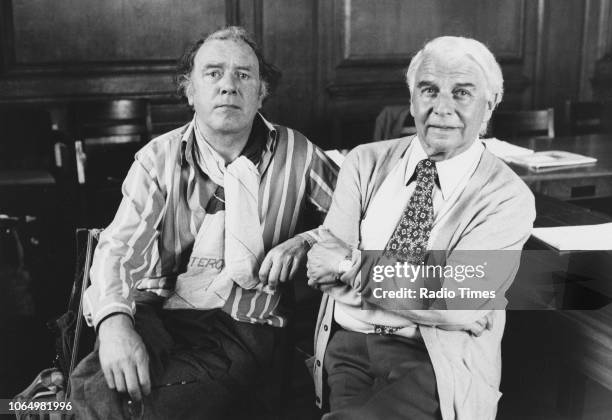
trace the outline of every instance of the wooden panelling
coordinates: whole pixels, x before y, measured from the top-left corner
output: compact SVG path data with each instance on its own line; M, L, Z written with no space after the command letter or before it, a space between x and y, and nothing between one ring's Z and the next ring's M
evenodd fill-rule
M204 2L197 0L182 1L180 8L171 2L140 0L66 0L44 1L3 0L0 9L0 44L2 51L0 66L0 102L62 101L69 99L136 96L154 98L172 97L175 89L172 79L176 61L188 45L205 33L224 25L227 19L237 14L236 1L226 0L212 0Z
M543 85L536 103L536 107L553 106L560 107L567 98L577 96L580 77L580 63L585 7L586 3L582 0L546 0L544 42L546 46L543 52L544 66L542 70L546 81Z
M317 141L311 129L313 125L312 119L314 100L316 94L314 90L314 79L315 69L312 59L315 54L313 35L315 28L312 16L312 2L308 0L295 0L290 2L283 1L263 2L263 35L262 43L266 57L282 71L282 77L276 93L266 104L265 111L278 122L295 128ZM299 30L295 23L299 22Z
M175 61L188 43L203 33L226 24L241 24L254 33L268 59L282 70L283 76L277 94L265 103L265 113L271 120L294 127L324 146L349 146L369 139L376 114L386 105L408 104L409 96L404 80L404 73L412 55L429 39L448 34L474 37L488 44L501 63L505 80L505 97L500 109L530 109L561 105L565 99L590 99L599 93L592 85L595 63L612 52L612 0L212 0L185 0L179 3L157 0L0 0L0 103L27 102L67 102L72 100L125 97L145 97L162 102L173 98L174 86L172 78Z
M356 64L360 62L371 63L379 61L383 64L387 64L391 61L409 62L411 56L419 50L425 42L442 34L472 37L484 41L500 60L522 60L524 13L524 1L508 0L492 2L487 0L464 0L460 2L444 0L421 1L417 0L381 0L373 2L368 0L336 0L338 5L336 10L342 13L343 29L343 44L342 59Z
M404 74L412 56L430 39L443 35L458 35L476 38L489 46L502 65L506 81L506 96L503 108L510 109L528 108L533 98L532 86L535 75L535 54L537 47L538 3L531 0L508 0L492 2L483 0L452 1L448 0L422 1L383 0L374 2L365 0L335 0L331 2L319 2L319 15L325 36L324 41L331 45L320 57L320 67L324 69L325 109L332 120L333 134L328 141L332 144L348 147L370 136L375 117L384 105L409 103L409 96Z

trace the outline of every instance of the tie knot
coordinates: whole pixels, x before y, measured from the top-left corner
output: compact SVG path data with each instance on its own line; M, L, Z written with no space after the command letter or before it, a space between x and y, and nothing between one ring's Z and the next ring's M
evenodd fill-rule
M424 159L417 163L416 172L417 182L421 181L424 182L435 182L437 176L437 172L435 162L430 159Z

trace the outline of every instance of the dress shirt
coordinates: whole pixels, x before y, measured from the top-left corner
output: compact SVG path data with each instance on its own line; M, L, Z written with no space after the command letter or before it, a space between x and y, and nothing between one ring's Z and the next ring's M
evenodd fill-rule
M219 187L199 169L194 157L198 147L195 139L193 122L185 126L154 139L139 151L123 185L123 199L112 223L102 233L95 253L91 271L92 284L86 292L84 312L88 323L97 327L100 321L111 314L121 312L132 316L135 310L134 289L152 292L165 299L172 295L177 277L187 269L196 235L209 210L218 210L223 203L215 193ZM297 131L278 125L272 125L260 115L255 118L251 135L264 134L258 166L261 176L259 192L259 209L263 227L264 248L266 252L304 229L304 210L306 201L322 212L328 211L337 175L337 166L318 148ZM234 286L223 310L239 321L285 326L287 309L283 304L283 284L273 295Z
M415 168L421 160L428 158L419 139L415 137L404 155L386 177L373 199L360 227L361 240L360 249L369 250L382 250L393 233L397 224L405 209L416 186ZM482 142L476 139L467 150L449 159L436 162L439 185L434 186L433 197L434 221L428 244L433 244L438 231L435 227L454 205L477 166L484 149ZM338 301L334 313L335 321L345 329L365 333L374 333L374 325L368 322L368 311ZM417 330L410 321L398 316L397 320L399 324L393 327L404 326L397 334L404 336L414 336Z

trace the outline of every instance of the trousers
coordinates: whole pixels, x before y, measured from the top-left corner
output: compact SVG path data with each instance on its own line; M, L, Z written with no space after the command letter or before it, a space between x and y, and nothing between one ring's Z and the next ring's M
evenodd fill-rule
M282 347L284 330L270 326L238 322L221 310L165 310L150 304L137 304L135 319L135 328L142 338L148 351L152 391L142 402L140 417L148 419L221 419L248 418L255 400L256 389L260 389ZM130 418L129 397L108 388L101 369L97 348L81 361L71 376L71 398L77 419L113 419Z
M365 419L369 420L416 419L420 420L441 419L435 376L429 355L421 339L400 337L392 335L365 334L345 330L336 325L327 347L324 362L330 393L329 398L330 412L324 416L324 420L348 419L352 420Z

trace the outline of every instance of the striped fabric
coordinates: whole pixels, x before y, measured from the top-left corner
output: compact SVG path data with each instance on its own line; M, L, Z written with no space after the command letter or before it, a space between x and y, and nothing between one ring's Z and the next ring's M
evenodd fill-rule
M207 207L218 186L199 170L194 158L196 144L193 132L193 122L186 126L157 137L139 151L122 187L123 199L113 221L101 235L91 270L92 285L86 290L84 314L89 325L97 326L99 322L111 314L121 312L133 316L136 290L146 290L167 299L171 294L178 275L186 270L188 264L206 264L210 261L192 261L191 252L195 238L205 217ZM330 205L338 171L337 166L317 147L298 132L285 127L271 124L259 115L253 125L253 132L258 129L263 131L266 139L258 169L262 175L259 190L260 213L263 226L263 238L266 252L305 229L304 222L305 207L308 202L319 212L326 213ZM235 285L224 308L235 320L281 326L286 324L286 300L291 291L285 284L272 295L243 289Z

